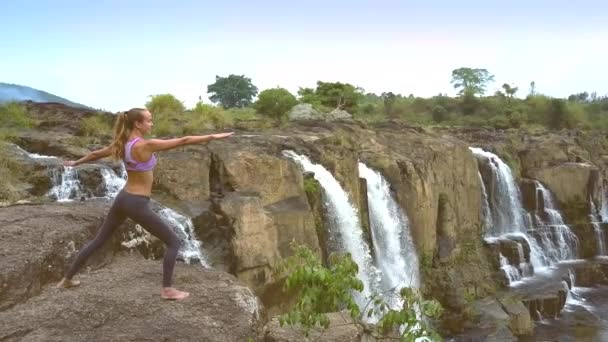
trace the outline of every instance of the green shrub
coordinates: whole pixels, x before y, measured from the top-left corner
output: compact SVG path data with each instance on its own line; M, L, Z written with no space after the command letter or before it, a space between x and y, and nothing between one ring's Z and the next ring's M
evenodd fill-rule
M293 95L287 90L283 88L274 88L272 89L267 89L263 91L258 95L258 99L254 105L254 107L258 113L268 116L277 120L280 120L286 117L290 109L296 105L297 101L294 95Z
M370 332L373 338L383 338L386 334L398 331L401 341L413 341L417 338L428 337L435 341L442 340L419 316L435 318L440 316L443 310L438 302L433 300L423 300L417 290L405 287L400 289L394 289L395 293L374 294L363 308L359 307L353 296L353 291L362 292L364 288L363 284L357 277L359 267L352 259L350 254L340 255L332 254L329 259L328 266L323 266L319 257L306 247L292 242L291 246L294 251L294 255L286 259L277 269L279 276L285 276L283 291L296 294L297 301L291 311L279 317L280 326L287 325L299 326L307 337L310 330L318 325L325 329L329 327L329 319L325 313L339 311L342 307L349 311L351 317L356 325L365 326L364 318L374 316L379 318L377 331ZM403 304L398 308L390 308L384 299L392 294L399 296Z

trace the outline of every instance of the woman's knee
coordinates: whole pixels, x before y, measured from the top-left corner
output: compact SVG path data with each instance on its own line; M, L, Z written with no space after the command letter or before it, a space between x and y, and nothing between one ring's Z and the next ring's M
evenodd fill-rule
M169 238L167 242L168 247L173 248L177 248L178 250L181 244L181 240L177 234L175 232L171 231L169 235Z

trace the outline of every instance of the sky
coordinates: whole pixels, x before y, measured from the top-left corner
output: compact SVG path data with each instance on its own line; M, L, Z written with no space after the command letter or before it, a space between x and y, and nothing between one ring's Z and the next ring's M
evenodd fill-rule
M492 93L504 83L519 87L519 96L526 96L531 81L535 82L537 91L551 96L562 97L584 91L608 94L608 1L517 0L505 1L385 1L381 0L235 1L78 0L21 0L2 3L0 10L0 81L30 86L95 108L117 111L143 106L151 95L171 93L191 108L200 97L208 104L207 85L214 82L216 76L245 75L261 90L281 86L296 94L299 87L315 87L317 81L350 83L377 94L388 92L426 97L442 93L457 94L450 82L452 70L460 67L485 68L496 78L487 91Z

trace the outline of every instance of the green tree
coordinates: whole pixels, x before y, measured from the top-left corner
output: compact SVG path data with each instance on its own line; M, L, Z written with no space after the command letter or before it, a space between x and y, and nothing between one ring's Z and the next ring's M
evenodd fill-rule
M530 83L529 94L528 92L528 97L535 96L537 95L536 86L535 80Z
M287 89L276 87L278 88L266 89L259 94L258 99L254 105L257 112L271 117L277 119L285 117L290 109L298 103L296 99Z
M566 123L567 111L566 103L561 99L552 99L549 104L549 112L550 116L549 119L548 126L553 129L559 129L565 127Z
M278 271L280 275L286 274L284 290L296 295L297 301L292 310L279 318L280 326L287 325L301 326L306 336L312 328L318 325L326 329L330 323L325 313L338 311L342 308L347 308L356 325L365 326L364 317L374 316L379 318L377 331L372 332L372 337L379 338L384 334L398 332L401 341L412 341L420 337L432 337L434 342L442 340L433 330L428 327L426 322L419 319L420 315L433 318L439 317L443 310L437 301L431 300L423 300L417 291L406 287L398 290L397 294L402 301L401 307L391 309L384 300L391 293L374 295L364 308L360 308L353 298L353 291L363 292L363 283L357 278L358 266L352 259L350 254L342 255L331 254L328 267L323 266L319 257L306 247L292 243L294 255L288 258L279 266Z
M148 110L156 116L166 117L176 115L182 114L185 110L183 103L174 96L170 94L160 94L158 95L151 95L149 101L145 105Z
M212 94L209 98L212 102L217 103L219 102L225 109L236 107L242 108L251 104L254 97L257 95L258 91L257 87L253 85L251 79L241 75L230 74L228 77L224 77L216 76L216 81L212 84L208 85L207 92Z
M383 92L382 95L384 107L384 112L387 117L394 117L394 106L397 98L395 94L391 92Z
M455 89L460 89L458 95L465 95L469 94L474 96L477 95L483 95L485 92L487 84L494 80L494 76L489 73L486 69L476 69L465 67L460 67L462 68L452 70L452 78L451 83L453 83Z
M507 100L507 102L510 102L512 100L514 96L517 92L518 91L518 87L511 87L509 84L505 83L501 86L504 90Z
M362 89L356 87L348 83L334 82L326 82L318 81L315 93L322 105L332 108L338 108L353 112L356 108L363 96Z
M440 105L436 105L432 110L432 117L435 122L439 123L447 119L447 115L448 113L446 109L442 106Z

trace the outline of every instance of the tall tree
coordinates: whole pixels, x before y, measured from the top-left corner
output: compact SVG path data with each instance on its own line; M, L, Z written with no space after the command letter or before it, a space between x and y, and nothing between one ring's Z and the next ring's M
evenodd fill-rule
M384 106L384 111L386 116L389 117L393 117L394 111L394 105L396 101L396 96L394 93L390 92L383 92L382 95Z
M476 69L465 67L460 67L462 68L452 70L452 78L451 83L455 84L453 88L460 89L458 95L483 95L485 92L487 84L494 80L494 76L489 73L486 69Z
M324 106L333 107L350 111L354 110L363 96L362 89L347 83L335 82L326 82L318 81L316 90L315 92Z
M512 99L517 92L518 91L518 87L511 87L509 84L505 83L502 86L503 90L504 88L504 93L506 96L507 102L510 103Z
M243 107L250 105L252 102L253 97L257 95L258 91L257 87L253 85L251 79L241 75L230 74L228 77L224 77L216 76L216 82L207 86L207 93L212 93L212 95L208 98L215 103L219 102L224 108Z

